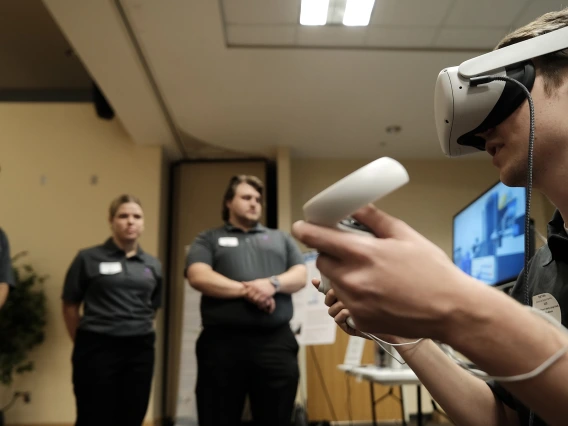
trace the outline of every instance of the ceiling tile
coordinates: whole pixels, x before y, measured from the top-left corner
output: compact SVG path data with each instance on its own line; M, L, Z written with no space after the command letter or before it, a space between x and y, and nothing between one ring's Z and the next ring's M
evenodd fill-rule
M363 46L367 27L355 27L333 26L328 26L326 27L299 27L297 33L297 44L303 46Z
M429 0L426 2L423 0L376 0L370 25L408 25L431 26L436 26L440 24L446 14L448 9L454 0Z
M511 26L515 19L521 12L529 0L455 0L455 3L443 25L447 26L488 27L500 27L507 28Z
M449 48L475 48L492 50L506 33L506 30L500 29L464 29L442 28L434 44L436 47Z
M419 47L421 48L431 46L436 34L437 28L396 28L370 27L368 31L366 43L368 46L377 47L404 47L408 48Z
M229 25L227 28L227 39L229 45L292 45L295 41L296 26L292 25L265 26L261 25Z
M511 29L515 29L525 25L544 14L548 12L562 10L564 7L568 6L568 2L565 0L532 0L525 9L522 13L515 21Z
M300 0L222 0L222 5L226 22L228 24L261 24L265 25L280 24L295 24L299 22L300 4Z

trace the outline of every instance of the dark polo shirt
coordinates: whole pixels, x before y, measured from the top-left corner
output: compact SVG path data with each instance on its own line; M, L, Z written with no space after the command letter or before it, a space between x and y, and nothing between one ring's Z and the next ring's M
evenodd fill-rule
M11 260L9 242L7 237L3 230L0 227L0 283L8 284L10 288L14 288L15 282Z
M284 273L292 266L304 263L303 256L296 243L289 234L259 225L247 232L227 224L225 226L203 232L192 243L186 259L185 272L190 265L200 262L211 266L213 270L233 280L241 282L264 278ZM200 307L203 327L215 327L261 329L277 327L290 322L293 312L291 294L276 293L274 297L276 304L275 311L271 314L266 313L250 302L243 298L224 299L202 295Z
M564 220L557 210L548 225L548 243L539 249L529 263L528 285L527 289L529 302L533 306L544 310L561 321L564 326L568 326L568 237L564 228ZM489 385L496 396L507 405L518 413L521 426L529 426L530 410L497 383L491 381ZM524 272L522 272L511 292L511 296L522 304L526 304ZM535 415L532 426L543 426L547 424Z
M109 238L104 244L81 250L74 259L66 275L62 297L64 301L71 303L84 304L84 313L80 322L79 329L115 336L127 336L148 334L152 332L155 312L161 305L161 296L162 274L160 261L139 248L134 256L127 258L125 253Z

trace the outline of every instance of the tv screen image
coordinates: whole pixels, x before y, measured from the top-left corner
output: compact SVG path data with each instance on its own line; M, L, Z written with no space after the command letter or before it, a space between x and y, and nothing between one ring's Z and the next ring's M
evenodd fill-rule
M458 267L471 276L489 285L496 286L516 280L524 265L525 243L525 233L524 224L526 211L525 204L526 197L525 188L510 188L499 182L486 191L453 217L453 261Z

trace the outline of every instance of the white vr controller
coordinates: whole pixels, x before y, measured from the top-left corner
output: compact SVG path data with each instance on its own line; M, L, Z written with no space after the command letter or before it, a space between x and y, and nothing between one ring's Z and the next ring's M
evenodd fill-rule
M409 177L405 168L397 161L388 157L382 157L364 166L333 184L315 196L303 205L303 209L305 220L310 223L372 237L376 237L368 228L352 219L350 215L362 207L378 200L408 183ZM325 295L331 288L329 279L322 274L318 290ZM355 328L353 321L349 317L346 322L350 327Z

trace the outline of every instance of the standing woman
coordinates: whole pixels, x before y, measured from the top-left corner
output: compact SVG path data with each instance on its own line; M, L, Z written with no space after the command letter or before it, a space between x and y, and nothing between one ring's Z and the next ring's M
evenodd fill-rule
M104 244L80 250L68 270L63 289L63 315L67 329L74 344L72 359L73 381L77 412L76 426L140 426L144 419L148 405L153 374L155 334L153 320L161 302L161 289L162 275L160 261L142 250L137 242L144 228L143 212L139 200L131 195L121 195L110 204L109 219L112 235ZM81 316L80 309L82 304L84 309Z

